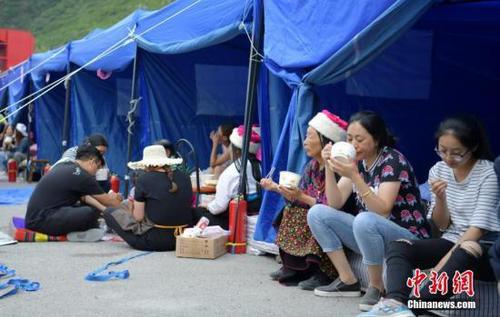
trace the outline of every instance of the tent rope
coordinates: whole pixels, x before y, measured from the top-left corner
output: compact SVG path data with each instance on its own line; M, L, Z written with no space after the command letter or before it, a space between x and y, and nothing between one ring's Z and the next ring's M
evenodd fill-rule
M39 68L58 55L63 52L66 48L65 46L58 51L35 66L36 67L31 68L24 73L18 77L9 82L5 85L1 87L0 86L0 90L6 89L10 86L17 81L21 81L22 78L28 75L35 70ZM12 68L10 69L18 67L16 65L15 67L10 67ZM7 76L8 72L7 71L5 76ZM17 65L20 65L24 63L21 63ZM26 59L25 63L28 61Z
M116 50L133 42L139 37L156 28L162 24L168 21L191 8L203 0L197 0L197 1L188 6L165 19L154 25L138 35L132 34L132 37L130 34L120 40L100 54L98 55L88 62L74 71L68 74L57 80L53 83L42 88L29 95L10 105L0 110L2 111L15 106L27 100L29 101L21 106L17 109L5 117L6 120L11 117L24 108L30 103L38 99L47 93L66 80L66 78L70 77L76 74L86 67L92 64L110 54ZM40 94L34 98L30 100L29 99L37 94Z

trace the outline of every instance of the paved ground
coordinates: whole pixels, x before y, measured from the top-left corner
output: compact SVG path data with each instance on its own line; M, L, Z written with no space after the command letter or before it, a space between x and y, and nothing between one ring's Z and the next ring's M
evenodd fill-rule
M40 282L42 287L39 291L30 293L23 292L0 300L0 316L192 316L330 316L353 316L357 314L357 299L332 299L315 297L312 293L295 288L282 286L268 278L268 274L279 267L272 256L227 255L215 260L205 260L176 258L173 252L154 253L131 261L118 267L130 270L130 278L126 280L105 282L88 282L83 279L85 275L110 261L137 253L124 243L116 242L82 243L52 242L48 243L23 243L0 247L0 262L16 270L18 276ZM11 216L24 216L26 205L6 206L0 204L0 230L7 232ZM0 179L0 189L13 188L4 179ZM24 184L14 184L18 187L31 186Z

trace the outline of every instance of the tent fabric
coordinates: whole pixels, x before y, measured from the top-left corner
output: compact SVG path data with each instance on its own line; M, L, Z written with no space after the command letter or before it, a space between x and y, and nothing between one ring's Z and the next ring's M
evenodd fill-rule
M62 137L63 133L64 109L66 90L64 85L59 85L48 93L43 95L34 102L35 119L37 151L37 157L40 159L47 159L52 164L59 160L62 154ZM50 82L40 81L34 81L34 89L37 91L59 79L66 74L65 73L51 73Z
M31 76L32 80L38 84L36 85L42 85L42 82L45 81L45 74L53 72L65 72L68 64L69 54L69 45L65 45L60 47L46 52L33 54L31 58L30 57L32 67Z
M127 125L126 118L129 107L132 68L130 64L124 71L115 73L109 78L105 80L99 79L94 71L83 70L74 76L71 82L71 121L70 146L79 145L85 137L93 133L101 133L106 136L109 146L105 156L108 167L111 171L120 175L125 175L127 159ZM139 158L140 151L139 147L140 135L136 133L132 140L134 160ZM134 128L138 131L142 130L139 121Z
M27 72L30 68L30 63L27 61L10 70L9 71L7 76L8 82L8 102L9 106L6 112L9 117L8 121L14 125L20 121L26 122L27 106L19 110L23 105L27 103L27 100L21 101L27 94L29 87L29 77L27 76ZM15 106L10 106L15 104Z
M374 58L384 49L392 43L418 19L432 4L433 0L419 1L397 0L376 1L361 1L355 5L341 1L329 1L325 0L320 3L309 4L305 7L297 1L295 6L281 1L268 2L264 7L266 31L264 37L264 53L267 67L277 75L283 78L293 89L293 93L287 115L287 121L277 148L273 163L277 170L288 170L300 173L307 160L302 147L302 142L306 135L307 123L319 109L319 105L312 89L313 85L332 84L346 78ZM255 240L274 241L275 233L271 224L275 214L282 208L283 204L269 204L265 193L263 203L255 234ZM287 154L287 165L279 164ZM283 43L287 47L280 47L279 43ZM284 38L288 41L277 41Z
M252 1L230 0L223 1L213 0L198 1L188 0L178 0L139 21L137 29L137 45L148 52L167 54L180 54L223 43L245 32L241 23L248 22L251 18Z
M84 67L89 70L96 70L100 69L107 71L123 70L134 59L136 52L136 44L131 38L126 39L135 29L137 22L142 18L152 13L141 9L138 9L116 24L106 29L94 31L88 35L83 39L71 42L71 48L70 61L79 66L83 66L113 46L120 47L96 61ZM123 43L123 46L117 45L118 42Z
M235 124L241 124L243 119L245 100L245 91L249 48L245 37L241 36L228 42L189 53L172 55L164 54L154 54L140 50L140 59L141 89L140 94L142 98L140 107L146 111L143 121L143 126L147 129L144 142L150 143L162 138L166 138L172 141L184 138L190 141L195 147L201 168L207 168L212 143L209 138L210 131L214 130L221 124L227 122Z

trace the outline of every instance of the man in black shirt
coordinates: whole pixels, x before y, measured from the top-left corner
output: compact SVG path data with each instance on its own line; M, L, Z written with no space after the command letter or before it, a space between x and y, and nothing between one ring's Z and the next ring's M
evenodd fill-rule
M29 200L26 217L26 228L51 235L63 235L72 232L79 232L98 227L98 218L103 210L107 207L116 207L120 205L121 197L114 193L106 194L99 186L95 178L96 171L104 164L103 155L92 145L83 145L78 148L75 161L58 164L47 174L39 182Z

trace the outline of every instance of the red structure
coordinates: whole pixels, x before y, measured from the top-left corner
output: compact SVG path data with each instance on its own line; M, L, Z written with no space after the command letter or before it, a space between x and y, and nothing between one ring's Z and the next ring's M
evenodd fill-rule
M34 51L35 45L35 39L31 33L27 31L15 29L0 29L0 72L7 70L8 68L16 65L30 57Z

